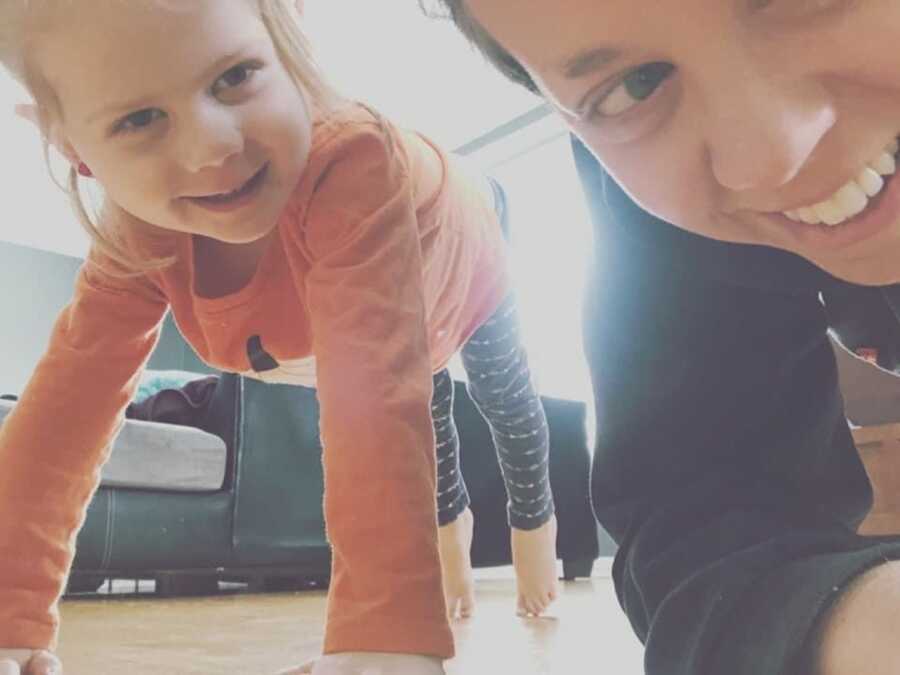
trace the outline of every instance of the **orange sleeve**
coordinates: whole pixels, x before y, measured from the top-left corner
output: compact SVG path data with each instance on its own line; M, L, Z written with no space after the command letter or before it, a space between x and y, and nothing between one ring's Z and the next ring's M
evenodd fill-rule
M452 637L445 617L436 534L434 435L430 409L432 385L423 291L422 257L410 183L401 155L387 142L385 132L374 123L357 124L339 140L309 203L299 234L309 265L305 283L317 365L325 471L325 513L334 559L324 651L389 651L452 656Z
M78 274L73 300L57 319L46 351L14 409L0 429L0 646L15 648L55 648L58 626L57 603L73 561L75 536L85 517L87 505L98 485L100 469L137 384L138 375L156 343L167 303L144 279L126 279L110 276L93 263L93 255Z

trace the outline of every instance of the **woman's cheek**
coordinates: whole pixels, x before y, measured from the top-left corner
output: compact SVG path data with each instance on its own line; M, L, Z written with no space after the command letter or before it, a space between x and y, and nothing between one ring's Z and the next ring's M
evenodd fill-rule
M634 199L645 210L663 220L682 228L702 234L705 229L704 222L710 210L709 204L703 199L703 189L696 183L685 176L659 175L650 181L644 175L639 178L632 194Z
M617 163L613 157L607 166L611 175L625 191L642 209L663 220L685 229L702 232L704 228L703 221L710 210L710 205L702 179L694 171L688 172L685 167L662 162Z
M694 134L653 136L626 143L609 142L598 130L573 118L568 118L569 126L601 162L607 172L633 201L645 211L666 222L686 230L715 237L717 229L714 218L716 189L710 180L710 173L704 162L702 148Z

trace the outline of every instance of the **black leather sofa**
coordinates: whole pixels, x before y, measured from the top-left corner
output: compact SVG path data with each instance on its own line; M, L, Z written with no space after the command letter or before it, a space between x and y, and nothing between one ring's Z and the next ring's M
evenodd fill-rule
M323 484L317 402L314 389L268 384L227 373L220 376L204 409L194 419L195 426L223 438L228 449L223 483L219 489L187 492L102 486L93 499L79 537L69 592L96 590L106 578L155 579L157 594L172 595L212 591L219 581L244 581L259 589L284 589L326 585L329 577L330 553L325 537L322 504ZM586 407L582 402L545 398L551 445L551 480L556 500L559 525L558 550L567 579L589 575L598 553L598 533L588 499L589 456L585 425ZM469 489L476 523L472 555L474 566L496 566L510 563L505 494L488 427L466 393L464 385L458 382L454 412L460 433L462 470Z

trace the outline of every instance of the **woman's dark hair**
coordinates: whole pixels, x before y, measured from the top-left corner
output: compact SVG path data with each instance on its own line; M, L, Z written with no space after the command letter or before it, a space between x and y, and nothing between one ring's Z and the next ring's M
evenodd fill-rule
M523 86L533 93L540 94L538 88L533 80L524 68L469 14L464 5L464 0L419 0L419 4L428 16L447 19L451 20L468 39L500 72L513 82Z

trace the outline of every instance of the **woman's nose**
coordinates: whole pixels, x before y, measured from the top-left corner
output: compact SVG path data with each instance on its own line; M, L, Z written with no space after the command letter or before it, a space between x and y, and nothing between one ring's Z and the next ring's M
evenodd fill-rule
M184 167L189 171L195 173L208 168L215 168L223 165L232 157L242 152L244 148L244 139L240 123L232 109L215 103L206 103L198 106L187 124L182 125L182 131L176 141L180 148L175 150L181 155Z
M726 94L718 96L713 105L708 106L705 124L708 150L713 174L722 186L734 191L777 189L792 180L801 170L818 144L835 124L836 111L825 89L817 81L791 82L775 77L754 74L731 82Z

